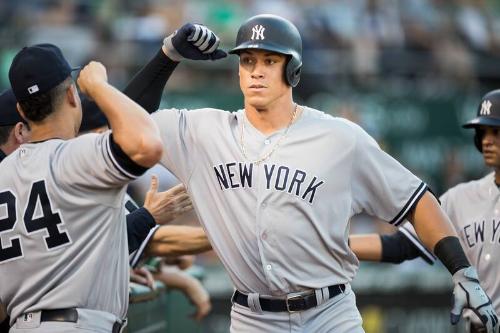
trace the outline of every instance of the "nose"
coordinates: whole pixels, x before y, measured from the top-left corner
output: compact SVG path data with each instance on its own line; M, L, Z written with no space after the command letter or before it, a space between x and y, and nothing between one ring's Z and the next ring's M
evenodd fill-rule
M482 138L482 142L483 146L491 146L494 142L496 136L495 135L492 130L487 129L484 133Z
M261 79L264 77L263 64L262 66L261 62L257 61L255 65L251 74L251 77L254 79Z

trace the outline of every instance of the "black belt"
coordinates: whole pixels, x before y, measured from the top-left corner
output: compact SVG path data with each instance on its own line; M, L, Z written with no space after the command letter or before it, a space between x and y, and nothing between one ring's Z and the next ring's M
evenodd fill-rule
M62 322L71 322L76 323L78 320L78 313L76 309L74 308L68 308L66 309L41 310L41 314L40 321L43 322L51 321Z
M260 297L259 300L262 311L275 312L295 312L307 310L318 305L317 302L316 295L313 291L311 294L304 295L296 294L298 295L289 294L286 299L273 299ZM328 286L329 294L329 298L332 298L344 292L346 287L345 284L340 284L336 285ZM242 293L236 290L233 296L233 301L243 306L248 307L248 295Z
M78 320L78 312L76 308L69 308L65 309L41 310L41 314L40 321L43 322L71 322L76 323ZM122 326L122 324L118 322L115 322L112 329L112 333L119 333Z

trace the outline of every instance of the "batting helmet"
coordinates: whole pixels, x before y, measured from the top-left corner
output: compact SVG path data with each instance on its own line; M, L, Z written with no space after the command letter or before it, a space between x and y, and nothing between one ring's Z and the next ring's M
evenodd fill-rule
M477 149L482 153L482 137L483 133L479 130L479 126L483 126L500 127L500 90L494 90L484 95L478 107L477 112L477 117L467 122L463 126L463 128L474 128L476 131L474 138L474 143Z
M239 28L235 47L228 52L231 54L239 54L242 50L249 49L258 49L271 51L289 56L285 71L285 77L286 81L290 86L294 87L299 83L302 64L302 42L300 34L297 28L289 21L279 16L268 14L262 14L250 18Z

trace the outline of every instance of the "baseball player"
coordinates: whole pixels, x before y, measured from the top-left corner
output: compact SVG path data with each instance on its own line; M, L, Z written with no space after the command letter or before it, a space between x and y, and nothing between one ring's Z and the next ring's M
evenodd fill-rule
M463 128L471 128L475 130L474 142L477 149L482 153L485 165L493 169L493 172L478 180L460 184L448 190L440 198L444 211L449 215L455 229L459 236L462 245L470 262L476 266L482 287L492 299L493 305L496 311L500 311L500 284L497 277L500 273L500 269L493 257L500 248L500 217L499 205L500 193L499 189L500 175L500 90L496 90L484 95L477 109L477 117L464 124ZM487 330L478 318L469 313L466 316L470 332L487 332Z
M422 181L381 150L373 139L358 126L350 122L295 103L292 96L292 88L298 84L300 77L302 44L299 32L289 21L274 15L259 15L249 19L239 28L235 48L229 52L239 55L239 80L244 99L244 109L233 113L215 109L183 110L172 109L158 111L151 116L159 126L164 147L161 163L168 168L186 185L213 247L227 270L236 290L232 299L231 332L363 332L361 318L349 283L357 270L358 262L347 243L350 216L364 211L397 226L408 217L425 245L432 250L454 276L456 305L452 313L452 320L456 322L463 307L469 307L480 314L490 333L498 328L498 319L488 298L480 287L476 272L467 259L448 219ZM187 24L164 40L163 49L174 63L194 51L189 38L205 35L204 28L197 25Z
M0 178L0 205L5 208L1 225L0 266L0 302L5 305L10 316L11 332L68 332L86 330L101 332L118 332L123 325L128 305L128 258L125 224L120 222L124 217L123 200L125 185L159 161L162 151L157 128L145 111L131 100L107 83L106 70L100 63L92 62L81 71L78 82L81 91L91 97L105 113L113 130L99 135L86 135L75 139L81 120L81 102L70 74L72 70L57 47L49 43L24 48L15 56L9 71L9 79L21 113L31 129L30 143L23 144L0 163L0 174L9 176ZM19 279L5 278L13 276L28 277Z
M462 244L468 259L477 269L481 284L487 294L491 296L493 305L498 314L500 310L500 285L496 278L499 273L497 265L494 265L493 253L498 250L500 239L500 228L498 204L500 197L499 187L500 181L500 90L495 90L486 94L482 99L477 109L477 117L463 124L463 128L471 128L475 130L474 141L475 146L482 154L486 166L493 168L493 172L480 179L457 185L444 193L440 198L444 210L450 218ZM378 235L357 235L351 238L351 245L361 256L364 260L385 261L381 252L389 253L385 256L395 255L392 247L377 244ZM467 312L465 315L467 332L478 333L487 331L479 319L473 313ZM402 255L397 258L401 261L409 258L409 256ZM393 241L393 247L401 246L398 241ZM406 227L410 223L406 222L402 227Z

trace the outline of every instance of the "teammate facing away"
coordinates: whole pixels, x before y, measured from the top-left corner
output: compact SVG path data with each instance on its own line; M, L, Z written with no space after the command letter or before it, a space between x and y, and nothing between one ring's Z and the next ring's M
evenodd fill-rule
M11 332L70 332L90 329L99 332L117 332L123 324L128 305L128 256L123 203L125 185L159 161L162 150L158 129L144 110L124 95L107 83L106 69L100 64L93 61L81 71L78 82L81 91L95 100L108 119L113 132L75 137L80 126L81 116L81 103L71 76L71 69L58 48L50 44L41 44L22 49L15 57L9 71L9 79L17 101L19 110L31 129L31 142L22 145L0 163L0 205L7 209L1 220L0 271L0 302L6 306L11 319Z
M482 315L490 333L498 328L498 320L489 300L479 285L475 271L470 265L448 219L423 182L379 148L375 141L360 127L346 120L332 117L314 109L293 102L292 89L299 81L301 65L301 37L295 26L281 17L270 15L259 15L251 18L239 28L235 49L229 52L239 55L239 80L244 99L244 109L233 113L209 108L194 110L164 109L153 114L153 119L159 126L165 151L160 162L186 184L213 247L227 270L236 290L232 299L231 332L325 332L348 333L363 332L361 320L350 285L358 266L358 261L348 245L348 224L351 216L364 211L398 226L406 217L412 222L423 243L435 253L452 273L455 284L470 300L470 304L458 304L453 311L452 320L456 321L463 306L469 306ZM194 28L189 24L164 40L164 50L171 59L178 61L189 51L188 39Z

